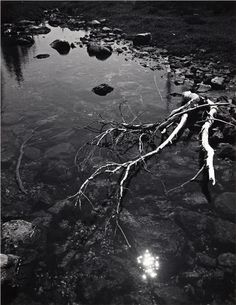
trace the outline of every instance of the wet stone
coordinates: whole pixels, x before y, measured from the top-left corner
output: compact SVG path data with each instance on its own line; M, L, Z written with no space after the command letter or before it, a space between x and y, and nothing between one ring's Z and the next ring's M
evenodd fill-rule
M186 207L193 208L197 208L206 207L208 206L208 202L206 198L203 194L204 193L199 192L195 192L193 193L187 193L184 195L183 202L186 206Z
M50 57L50 55L48 54L39 54L35 56L35 58L40 59L42 59Z
M217 151L217 155L222 158L225 159L235 160L236 158L236 152L235 147L228 143L221 143L220 142L219 147Z
M35 213L31 216L34 216L35 218L32 222L33 225L38 227L45 228L49 228L51 224L52 220L52 215L43 211L40 211Z
M19 256L8 254L9 255L1 254L0 255L0 260L1 278L1 284L5 284L6 283L11 284L11 285L16 283L16 279L17 267L19 260L20 259Z
M107 84L102 84L98 86L93 88L92 91L96 94L102 96L104 96L108 94L113 91L113 88Z
M221 268L222 267L226 272L233 273L235 271L236 265L236 255L232 253L224 253L218 256L218 262Z
M1 168L4 169L8 169L13 163L13 161L15 157L15 155L13 151L9 149L5 149L4 151L1 151Z
M234 192L225 192L221 194L215 199L215 206L216 210L220 213L218 214L221 215L227 219L232 221L235 222L236 222L236 193Z
M24 150L24 156L29 159L33 161L39 159L41 155L41 151L37 148L28 146L28 148L27 146Z
M146 45L150 43L152 39L152 37L151 33L142 33L135 35L135 36L133 40L133 44L137 46L138 45Z
M66 182L70 181L73 177L74 173L74 169L66 162L63 160L49 160L48 162L44 163L40 169L38 176L37 174L37 179L46 183L50 184L54 184Z
M44 157L47 158L57 158L62 159L67 156L69 155L73 155L75 153L75 149L73 145L69 143L60 143L50 148L45 152Z
M2 234L3 242L5 250L10 252L16 248L20 246L31 246L36 245L36 244L39 240L41 237L41 235L38 229L34 227L32 223L22 220L12 220L4 223L2 227Z
M66 41L58 40L54 40L56 41L53 41L50 45L52 48L57 50L59 54L64 55L68 54L70 50L70 44Z
M207 267L211 267L211 268L216 266L216 259L209 256L205 254L201 253L197 253L196 256L197 262L202 266Z
M208 230L207 229L212 222L212 218L207 216L203 214L192 211L188 211L181 209L180 209L176 212L175 217L176 221L183 229L185 231L192 236L196 238L199 238L202 234L204 237L204 233Z
M62 213L69 208L69 210L72 206L73 207L75 206L71 204L71 201L67 200L61 200L63 201L59 201L56 203L50 208L49 207L48 212L54 215L58 215Z
M236 244L236 225L228 221L217 219L215 219L213 223L213 239L218 246L224 246L228 248L234 248Z
M87 47L87 51L89 55L89 56L93 57L94 55L97 59L101 60L105 60L111 56L112 52L112 47L108 45L103 45L96 43L88 43Z

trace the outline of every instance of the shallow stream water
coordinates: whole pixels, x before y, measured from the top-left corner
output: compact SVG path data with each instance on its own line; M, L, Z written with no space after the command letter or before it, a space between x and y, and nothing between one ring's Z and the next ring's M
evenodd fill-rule
M167 94L176 90L169 80L164 64L163 69L154 71L142 66L128 56L113 53L105 62L89 56L85 47L71 49L68 55L61 55L49 46L54 39L63 39L75 43L87 33L83 31L72 31L66 28L50 27L50 34L35 36L35 44L29 48L2 44L2 146L3 176L10 177L9 186L4 181L7 191L17 194L17 187L14 181L15 166L20 146L25 139L32 135L27 147L21 166L22 179L26 189L36 188L47 191L52 202L62 199L76 191L78 187L88 174L86 169L78 175L73 164L76 150L95 136L92 131L82 128L88 125L96 125L101 116L105 120L121 120L119 105L123 102L123 116L129 122L137 116L136 122L151 122L163 119L180 100L171 101ZM188 268L190 258L184 249L189 249L189 242L185 232L173 221L173 212L179 205L183 205L183 191L166 198L165 187L173 187L191 178L199 168L198 154L199 150L198 141L186 144L177 144L173 149L167 148L166 153L152 164L153 175L143 171L131 181L121 217L122 226L132 246L130 250L119 231L114 235L109 233L104 237L103 219L93 215L84 207L76 214L69 212L59 216L53 220L47 239L46 252L36 264L35 271L29 286L20 290L25 296L20 296L17 303L27 302L31 304L35 299L42 304L78 304L158 304L161 299L172 305L171 301L181 299L184 304L188 302L177 288L178 282L174 278ZM19 217L28 221L38 217L47 217L47 207L30 206L24 207L22 201L22 215L18 210L14 216L12 203L8 202L3 209L3 216L6 221ZM211 210L210 204L211 192L195 184L187 187L188 194L196 192L203 200L203 206L190 206L190 209L198 212ZM95 201L107 195L107 182L101 178L98 182L92 196ZM96 86L105 82L115 89L107 96L98 96L91 90ZM90 170L105 161L103 154L97 154L88 161ZM47 52L51 56L44 59L38 59L34 56ZM220 183L214 193L224 189L224 185ZM81 153L81 161L87 156Z

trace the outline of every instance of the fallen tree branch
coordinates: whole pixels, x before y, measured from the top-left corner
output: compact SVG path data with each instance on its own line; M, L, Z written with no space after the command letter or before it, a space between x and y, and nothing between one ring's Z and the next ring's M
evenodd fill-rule
M22 159L24 154L24 150L25 146L28 142L33 136L34 132L38 129L38 127L34 129L33 130L30 136L24 140L20 147L20 153L17 162L15 173L17 183L19 188L22 193L27 194L27 190L24 187L21 179L20 172L20 168Z
M213 102L198 95L198 94L188 91L183 93L183 104L178 108L172 111L164 121L151 123L141 124L126 123L120 105L121 122L112 121L108 122L104 121L100 122L102 126L99 134L94 137L90 144L94 146L91 152L93 155L96 149L105 148L116 154L118 158L118 162L110 162L100 166L83 182L76 193L66 198L74 200L76 205L81 204L82 197L94 208L93 204L86 192L91 182L101 175L115 175L118 182L118 189L116 193L116 200L113 208L115 214L117 227L120 231L126 241L127 245L130 245L128 240L118 222L125 191L130 180L134 173L139 169L139 165L143 164L143 168L148 171L146 161L159 154L167 146L172 144L175 139L181 136L185 126L189 127L189 123L196 127L197 123L202 122L201 131L201 140L202 146L206 153L206 162L198 172L191 179L172 189L166 190L165 184L161 181L166 196L170 193L179 188L183 187L190 182L195 181L204 168L208 168L208 176L213 185L215 184L215 177L213 161L214 151L209 143L209 131L215 121L219 121L222 123L227 123L215 117L217 110L225 106L236 107L228 102ZM127 151L131 148L137 149L137 155L132 150L132 159L127 160ZM80 148L75 155L74 164L78 167L77 161ZM84 161L86 163L91 156L91 154L87 154Z
M202 145L206 152L206 166L208 170L208 173L209 179L212 183L212 185L215 185L215 174L213 162L214 154L214 149L210 146L209 141L209 130L212 125L214 121L214 116L216 115L217 111L217 107L214 102L210 101L212 100L207 99L208 104L212 106L209 112L208 111L208 116L207 120L202 127L201 134L202 132L202 139L201 137L202 143Z
M166 189L166 194L168 194L180 188L182 188L189 183L195 181L196 179L204 169L205 167L205 166L204 164L193 177L187 181L186 181L180 185L177 186L171 189L167 190Z

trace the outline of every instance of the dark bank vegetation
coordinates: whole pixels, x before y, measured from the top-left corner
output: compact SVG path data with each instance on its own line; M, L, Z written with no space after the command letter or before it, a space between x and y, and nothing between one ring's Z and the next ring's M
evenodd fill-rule
M221 1L217 2L169 2L148 1L148 6L146 1L89 1L47 2L33 1L5 2L2 3L2 22L11 22L23 19L28 19L39 20L43 18L43 10L58 7L67 14L71 15L82 14L88 19L99 18L109 18L109 26L120 26L127 34L134 34L137 30L145 32L151 32L153 37L153 44L159 47L164 47L170 52L175 55L183 55L195 52L201 57L214 55L224 57L224 59L230 62L235 61L235 53L236 19L235 15L236 7L234 2ZM204 52L200 52L203 48Z

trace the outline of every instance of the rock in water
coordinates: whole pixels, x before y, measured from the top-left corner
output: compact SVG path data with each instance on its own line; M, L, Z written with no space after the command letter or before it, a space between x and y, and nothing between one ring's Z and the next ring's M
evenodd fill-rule
M234 192L224 192L216 198L215 203L215 207L218 212L226 218L232 221L236 222L236 193Z
M27 246L35 244L38 240L39 236L39 232L32 224L32 223L22 220L10 220L12 221L5 222L2 226L2 237L5 248L5 250L10 251L8 252L13 251L20 246Z
M219 147L217 154L218 156L224 159L229 159L234 161L236 158L236 154L235 147L228 143L221 143L220 142Z
M138 45L145 45L149 44L152 40L152 36L151 33L139 33L141 34L137 34L133 39L133 44L137 46Z
M8 254L10 255L0 254L0 260L1 278L1 284L5 284L6 283L11 284L15 283L16 277L17 267L19 259L19 257L14 255Z
M50 45L53 48L57 50L59 54L64 55L68 54L70 50L70 44L66 41L58 40L53 41Z
M112 48L111 46L95 44L96 43L89 43L87 46L87 51L90 57L94 56L98 59L101 60L105 60L109 57L111 56L112 52Z
M50 55L48 54L39 54L35 56L35 58L40 59L48 58Z
M235 254L228 252L230 253L224 253L218 256L218 262L220 266L224 269L224 271L231 273L233 273L236 267L236 258Z
M104 96L113 91L113 88L106 84L102 84L98 86L93 88L92 91L96 94L102 96Z

